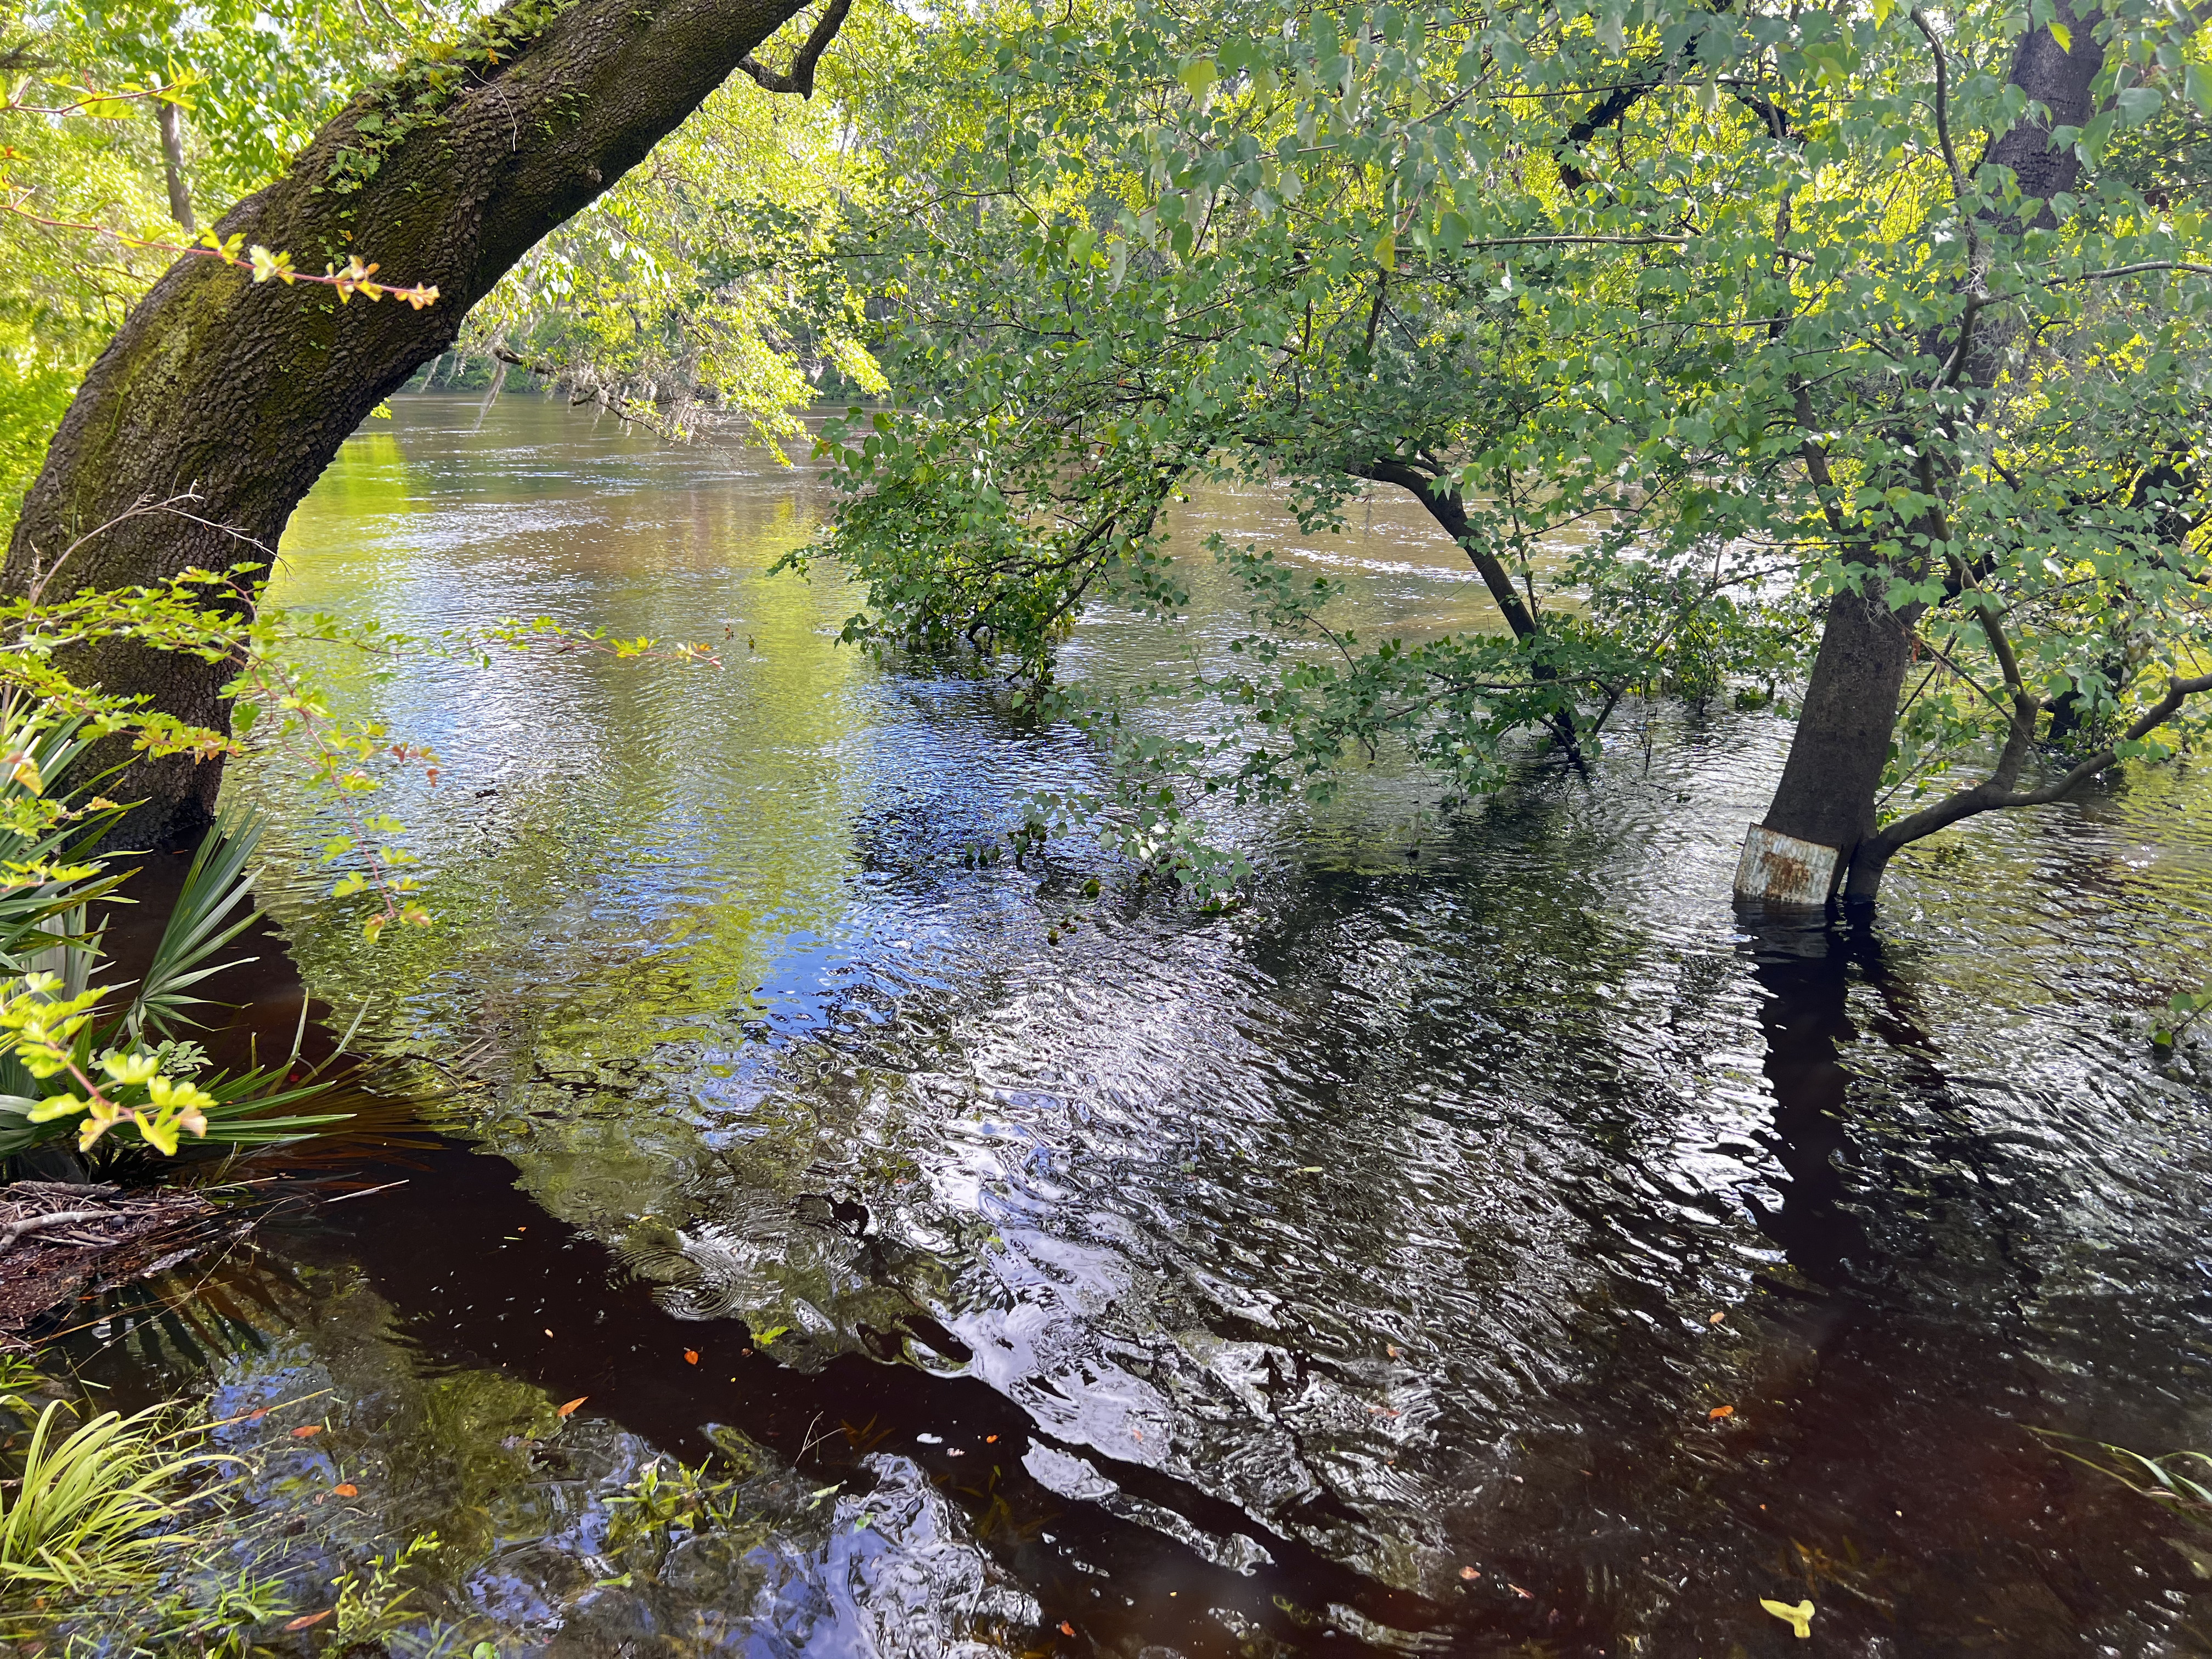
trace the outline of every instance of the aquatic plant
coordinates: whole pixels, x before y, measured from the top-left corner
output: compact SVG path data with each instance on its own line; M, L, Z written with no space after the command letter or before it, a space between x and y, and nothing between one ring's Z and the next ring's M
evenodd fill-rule
M641 1577L648 1582L657 1578L672 1549L686 1539L714 1534L735 1534L750 1543L766 1534L757 1519L748 1525L750 1509L737 1478L714 1479L706 1462L695 1468L676 1460L665 1467L657 1458L606 1501L609 1520L605 1538L605 1553L623 1569L605 1582L627 1585Z
M442 1547L435 1531L422 1534L377 1556L364 1570L348 1571L334 1581L337 1638L345 1644L379 1642L421 1619L421 1615L408 1605L414 1593L403 1577L420 1556L434 1553Z
M15 1479L0 1490L0 1599L21 1599L27 1593L62 1593L74 1598L113 1593L143 1580L158 1559L191 1541L175 1528L195 1479L226 1460L188 1449L191 1431L179 1429L174 1407L162 1404L128 1416L109 1410L68 1429L69 1406L54 1400L38 1413Z
M2035 1431L2041 1438L2051 1443L2060 1454L2114 1480L2198 1528L2212 1531L2212 1452L2184 1449L2154 1457L2111 1443L2082 1440L2049 1431ZM2088 1449L2077 1452L2057 1442L2071 1442Z

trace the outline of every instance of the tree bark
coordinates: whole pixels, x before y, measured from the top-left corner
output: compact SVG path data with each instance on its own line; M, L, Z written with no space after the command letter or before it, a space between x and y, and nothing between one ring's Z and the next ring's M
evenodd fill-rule
M1873 598L1841 592L1832 599L1798 727L1764 828L1838 850L1837 880L1853 899L1871 898L1881 876L1850 879L1854 855L1876 835L1876 794L1893 739L1917 611L1902 617ZM2072 52L2063 50L2046 27L2024 36L2015 53L2011 82L2051 111L2050 121L2021 121L1989 143L1976 170L1997 166L2013 170L2025 195L2041 202L2075 184L2081 167L2074 146L2053 147L2047 137L2051 125L2084 125L2092 114L2090 93L2104 58L2094 36L2095 11L2057 0L2057 20L2069 29ZM1956 374L1962 388L1989 384L1980 354L1970 350ZM1949 369L1950 346L1933 337L1925 344L1932 375ZM2022 225L1985 222L1987 234L2018 234ZM2037 215L2038 222L2051 222L2047 206Z
M1762 826L1780 834L1838 850L1838 875L1846 870L1856 848L1876 831L1875 795L1889 751L1899 695L1911 657L1911 621L1892 611L1879 596L1839 592L1832 598L1806 697L1779 786Z
M52 592L160 581L192 566L222 569L251 555L240 533L273 550L292 511L361 420L422 364L451 347L467 312L530 247L613 184L805 3L799 0L513 0L444 61L417 64L356 97L308 145L285 176L225 213L216 231L289 253L303 270L373 259L384 280L436 284L441 298L420 312L396 301L342 303L328 288L264 283L210 258L181 258L135 307L85 380L26 499L0 580L14 596L58 579L51 563L62 550L143 501L196 491L198 523L161 513L132 517L82 545ZM110 793L142 801L118 834L136 847L180 845L211 823L220 764L173 757L140 760ZM116 645L70 665L111 693L150 696L160 708L200 725L227 730L224 667Z
M1469 558L1516 638L1527 640L1539 632L1539 624L1515 586L1510 572L1471 529L1457 490L1440 484L1432 476L1397 458L1383 458L1348 467L1353 476L1402 488L1414 495Z
M1873 902L1892 859L1904 847L1983 811L2048 804L2063 799L2101 771L2118 763L2117 744L2107 744L2052 781L2032 790L2018 790L2015 786L2033 742L2033 716L2025 707L2016 717L2002 756L1991 777L1887 825L1863 843L1850 870L1846 896L1851 902ZM2191 678L2170 677L2166 695L2126 728L2123 741L2139 741L2177 714L2189 698L2212 690L2212 673Z

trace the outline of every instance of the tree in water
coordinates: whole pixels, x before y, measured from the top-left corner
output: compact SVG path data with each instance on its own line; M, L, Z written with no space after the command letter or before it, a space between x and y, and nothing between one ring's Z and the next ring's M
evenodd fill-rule
M2115 759L2148 754L2203 682L2201 317L2212 299L2195 210L2153 210L2136 177L2162 122L2195 127L2212 92L2198 34L2152 9L2001 11L1761 14L1673 5L1569 14L1506 5L1476 15L1395 8L1233 19L1150 6L1120 22L950 32L933 84L981 88L971 107L943 99L907 165L916 187L872 234L899 285L888 354L916 411L833 432L853 499L830 546L871 588L854 639L968 644L1108 737L1122 761L1115 831L1133 845L1199 847L1191 813L1204 794L1324 796L1340 769L1401 744L1472 788L1494 782L1518 732L1577 741L1637 685L1808 674L1797 738L1767 827L1835 850L1852 896L1871 897L1896 848L1979 810L2056 798ZM1226 711L1212 739L1160 741L1117 699L1056 683L1056 641L1084 605L1110 600L1173 624L1190 617L1186 572L1166 550L1161 512L1179 488L1211 477L1283 485L1309 526L1329 522L1358 478L1411 489L1473 562L1498 605L1504 635L1361 641L1329 607L1334 590L1252 549L1218 549L1246 593L1254 628L1179 690ZM2022 781L2056 713L2087 750L2050 782ZM1946 787L1993 744L1986 779ZM1879 822L1885 788L1913 808Z

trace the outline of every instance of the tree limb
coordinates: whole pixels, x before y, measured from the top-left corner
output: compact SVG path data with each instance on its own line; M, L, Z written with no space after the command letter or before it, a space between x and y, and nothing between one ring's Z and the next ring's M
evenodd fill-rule
M1905 846L1981 812L2055 803L2118 761L2118 744L2106 745L2051 782L2027 791L2012 789L2002 761L1996 775L1887 826L1863 848L1852 866L1850 887L1856 896L1864 886L1869 896L1890 859ZM2212 673L2191 678L2170 678L2166 695L2128 727L2121 742L2137 742L2174 716L2190 697L2212 690ZM1861 863L1869 864L1871 880L1862 882Z
M795 56L790 71L781 75L767 69L748 52L737 65L763 88L772 94L794 94L811 100L817 66L824 51L837 34L849 10L852 0L833 0Z

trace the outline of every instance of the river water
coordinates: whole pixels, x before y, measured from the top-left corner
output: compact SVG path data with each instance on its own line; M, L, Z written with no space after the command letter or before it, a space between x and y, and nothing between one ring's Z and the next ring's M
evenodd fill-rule
M312 995L435 1090L410 1142L339 1141L295 1170L347 1168L360 1194L272 1227L160 1317L123 1312L68 1340L118 1395L209 1394L254 1464L254 1500L310 1517L286 1561L303 1585L430 1530L416 1622L397 1618L390 1650L578 1655L2172 1654L2212 1651L2212 1553L2152 1506L2037 1439L2046 1429L2160 1451L2212 1443L2205 1217L2212 1163L2203 1055L2158 1056L2136 1017L2202 974L2212 937L2212 820L2201 765L2127 774L2074 805L1976 824L1901 859L1872 924L1784 922L1738 913L1727 896L1736 847L1777 775L1787 727L1769 714L1632 708L1587 779L1537 764L1504 794L1443 814L1423 784L1382 768L1328 814L1255 815L1223 826L1256 866L1249 903L1201 915L1080 843L991 862L1028 791L1095 780L1085 745L1009 719L986 684L867 660L835 641L854 592L767 572L828 510L819 477L754 451L669 447L549 402L416 397L352 440L291 526L276 600L422 633L526 615L716 644L722 667L495 652L489 663L329 664L348 706L441 751L442 779L390 797L430 872L436 927L371 944L295 861L329 830L281 754L237 770L233 792L279 818L262 890ZM1343 536L1302 536L1261 497L1212 495L1187 512L1345 578L1366 628L1481 627L1488 601L1440 536L1399 500L1355 505ZM1069 647L1078 672L1129 675L1184 647L1101 616ZM674 1528L637 1525L639 1480L707 1462L715 1495ZM1199 571L1198 650L1234 623ZM1814 1604L1810 1645L1759 1603Z

